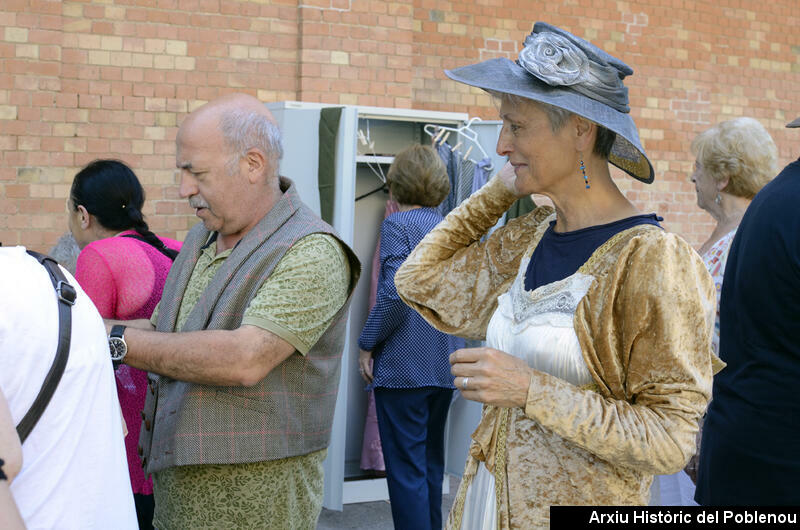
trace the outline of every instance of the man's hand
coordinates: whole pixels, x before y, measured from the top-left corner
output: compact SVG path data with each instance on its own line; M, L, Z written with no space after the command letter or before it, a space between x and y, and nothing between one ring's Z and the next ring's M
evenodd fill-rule
M533 370L522 360L501 351L490 348L468 348L455 351L450 356L451 372L455 379L454 384L467 399L501 407L525 407L527 400L527 395Z
M362 377L366 382L367 384L371 384L373 380L373 367L372 352L363 350L359 350L359 370Z

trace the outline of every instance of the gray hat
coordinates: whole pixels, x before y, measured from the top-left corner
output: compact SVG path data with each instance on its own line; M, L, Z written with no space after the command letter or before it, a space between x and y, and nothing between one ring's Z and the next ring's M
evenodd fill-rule
M786 125L787 128L800 128L800 118L796 118L796 119Z
M654 180L654 171L642 148L637 129L629 113L627 89L621 81L634 72L629 66L590 43L556 27L543 22L535 22L532 33L524 40L524 47L515 63L505 58L496 58L479 63L445 71L446 75L456 81L487 90L516 95L564 109L588 119L616 133L616 137L608 161L646 184Z

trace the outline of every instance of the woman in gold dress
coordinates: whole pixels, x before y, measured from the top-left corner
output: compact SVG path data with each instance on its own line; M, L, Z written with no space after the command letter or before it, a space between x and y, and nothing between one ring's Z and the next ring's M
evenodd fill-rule
M495 59L445 72L453 79L486 90L498 99L503 124L496 150L510 161L498 175L455 210L417 246L394 278L400 296L442 332L486 340L488 347L458 350L451 355L452 373L464 397L484 403L481 422L474 434L464 474L448 523L449 528L523 528L548 527L550 505L603 505L648 504L652 475L678 472L694 452L697 425L710 397L714 358L710 348L714 314L714 287L700 257L684 240L661 229L656 214L642 214L621 193L611 178L609 162L642 182L652 182L654 174L629 113L627 91L621 80L633 71L623 62L564 30L538 22L516 61ZM483 238L518 197L535 193L548 195L555 207L540 207Z

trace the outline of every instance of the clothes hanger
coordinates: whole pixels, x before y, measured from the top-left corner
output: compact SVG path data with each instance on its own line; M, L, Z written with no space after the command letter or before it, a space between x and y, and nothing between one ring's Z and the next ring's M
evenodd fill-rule
M366 153L372 156L376 156L374 149L375 143L371 138L369 119L366 119L366 134L359 128L357 132L357 138L361 145L369 148L369 152ZM383 184L385 187L386 183L386 176L380 163L376 163L377 171L370 161L365 161L368 167Z
M382 182L381 186L354 198L356 202L364 198L380 191L388 192L388 186L386 180L386 176L380 163L376 163L377 170L368 159L366 162L367 166L378 179ZM369 119L366 119L366 135L362 129L358 129L357 134L357 139L361 145L368 148L371 153L371 156L376 156L374 149L375 143L371 138L370 134Z
M464 125L457 128L433 124L426 124L423 128L426 134L432 137L434 146L440 145L446 141L450 134L454 132L459 136L459 140L450 150L455 152L463 143L460 139L464 138L471 144L465 153L462 155L464 160L468 159L476 165L480 162L468 157L473 148L477 146L478 151L483 155L483 159L490 158L482 146L475 131L471 127L472 124L482 120L478 117L473 117ZM493 169L490 161L490 166L486 169L490 171Z

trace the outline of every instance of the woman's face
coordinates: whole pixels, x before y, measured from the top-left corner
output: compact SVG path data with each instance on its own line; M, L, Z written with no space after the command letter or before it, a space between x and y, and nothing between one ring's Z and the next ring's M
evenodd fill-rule
M696 160L693 173L690 178L695 185L698 207L707 211L714 208L715 200L718 193L716 182L712 176L708 172L704 170L700 162Z
M571 120L568 119L558 132L553 132L546 112L537 103L525 101L515 104L504 97L500 109L500 113L503 123L497 145L497 153L508 158L515 170L516 177L515 188L521 194L537 193L550 195L572 184L578 190L583 188L579 170L579 154L576 150L569 134ZM576 176L575 182L570 182L570 176Z

